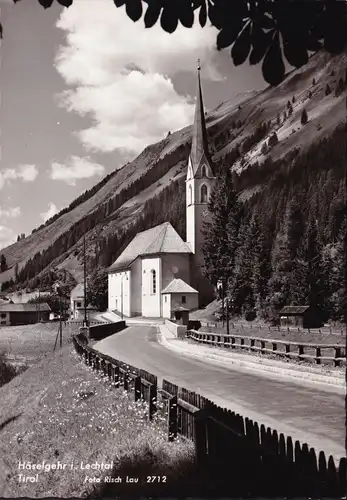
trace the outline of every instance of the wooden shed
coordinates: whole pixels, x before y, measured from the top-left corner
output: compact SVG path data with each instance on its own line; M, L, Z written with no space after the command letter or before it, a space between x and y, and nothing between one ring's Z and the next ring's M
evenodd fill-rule
M304 305L298 306L293 305L289 306L286 306L279 312L280 326L293 326L305 328L318 328L324 325L324 321L322 311L314 306Z

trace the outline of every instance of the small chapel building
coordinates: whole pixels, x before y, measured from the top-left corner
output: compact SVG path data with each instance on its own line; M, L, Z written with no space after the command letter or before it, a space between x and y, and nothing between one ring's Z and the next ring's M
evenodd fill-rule
M174 311L186 309L192 310L207 304L214 298L214 289L202 272L203 261L202 246L204 238L202 232L204 218L209 217L208 206L209 197L216 181L216 175L209 151L200 77L200 65L198 65L197 99L192 134L192 145L187 167L186 186L186 242L182 239L169 222L167 222L137 234L131 242L108 270L108 309L124 316L164 317L169 318L174 317Z

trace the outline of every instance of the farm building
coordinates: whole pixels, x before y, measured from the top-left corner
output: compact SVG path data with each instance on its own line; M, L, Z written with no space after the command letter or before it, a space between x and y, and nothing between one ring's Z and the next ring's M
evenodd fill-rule
M47 303L36 304L24 303L9 303L7 304L0 304L0 326L7 326L31 324L36 323L39 321L49 321L49 315L51 310Z
M324 323L322 312L317 308L308 305L302 306L292 306L285 306L279 313L279 317L281 326L295 326L305 328L317 328L321 327Z

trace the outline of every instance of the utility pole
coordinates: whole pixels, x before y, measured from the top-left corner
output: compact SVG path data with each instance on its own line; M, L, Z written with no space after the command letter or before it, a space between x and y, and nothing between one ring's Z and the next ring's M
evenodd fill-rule
M60 322L59 326L60 338L60 347L62 347L62 301L61 292L59 295L60 313Z
M38 301L38 322L40 322L40 282L39 284L39 288L38 292L39 290Z
M85 236L84 234L83 240L83 244L84 268L84 319L83 326L88 326L87 313L87 304L86 306L87 298L86 279L86 251Z

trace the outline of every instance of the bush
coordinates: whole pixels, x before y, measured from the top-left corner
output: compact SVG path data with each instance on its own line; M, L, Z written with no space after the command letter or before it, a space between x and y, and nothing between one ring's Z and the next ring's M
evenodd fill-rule
M0 352L0 387L1 387L12 380L17 374L17 371L15 367L14 367L7 361L5 352Z
M256 319L256 312L255 310L252 310L248 311L245 315L246 322L247 321L252 321Z

